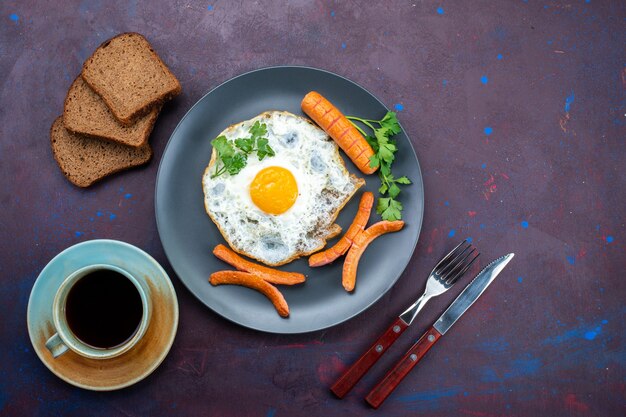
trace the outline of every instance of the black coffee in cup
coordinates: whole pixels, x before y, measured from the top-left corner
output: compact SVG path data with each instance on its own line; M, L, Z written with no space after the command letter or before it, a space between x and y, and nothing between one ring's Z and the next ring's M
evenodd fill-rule
M108 349L117 347L128 341L136 332L141 322L143 314L143 308L141 296L137 288L127 277L120 273L109 269L100 269L89 273L77 281L69 291L66 302L66 315L68 326L76 337L86 344L96 348Z

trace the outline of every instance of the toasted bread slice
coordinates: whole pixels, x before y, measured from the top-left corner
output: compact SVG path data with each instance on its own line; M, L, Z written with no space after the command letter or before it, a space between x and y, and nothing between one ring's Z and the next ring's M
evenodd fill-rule
M181 92L181 86L179 82L162 61L145 38L141 35L136 33L123 33L103 43L84 63L81 75L87 84L102 98L116 118L125 125L132 125L137 118L147 113L158 104L168 100L177 95Z
M70 132L64 127L61 115L54 122L51 128L50 139L54 157L62 171L69 181L80 187L87 187L113 173L147 163L152 158L152 150L148 144L138 147L131 147L82 135L78 135Z
M131 126L125 126L116 119L102 99L83 80L79 75L73 83L67 94L64 105L63 121L66 128L71 132L116 142L130 146L138 147L146 144L160 110L160 105L150 110L148 114L141 117Z

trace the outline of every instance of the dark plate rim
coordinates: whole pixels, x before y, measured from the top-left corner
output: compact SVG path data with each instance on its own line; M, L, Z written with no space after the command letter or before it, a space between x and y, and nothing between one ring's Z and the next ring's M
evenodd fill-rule
M411 252L407 263L399 274L389 281L389 285L359 311L334 323L303 331L274 331L257 327L224 315L216 310L197 295L189 288L176 269L175 265L171 261L161 235L161 227L158 214L158 197L159 183L166 154L173 141L172 140L181 126L196 106L208 96L225 85L239 78L249 76L255 73L265 71L290 69L318 71L337 77L363 90L376 100L385 110L391 111L379 98L370 91L359 84L345 77L331 71L310 66L290 65L278 65L255 69L235 76L224 81L211 89L193 104L180 120L170 136L162 154L156 176L154 200L157 229L162 248L170 265L174 271L178 279L193 296L212 311L228 321L249 329L264 333L277 334L301 334L310 333L330 328L345 322L366 311L385 295L396 283L405 271L414 254L421 232L424 216L424 192L423 175L416 152L408 134L400 122L400 127L407 138L409 146L417 164L417 168L419 172L419 184L422 191L418 207L422 213Z

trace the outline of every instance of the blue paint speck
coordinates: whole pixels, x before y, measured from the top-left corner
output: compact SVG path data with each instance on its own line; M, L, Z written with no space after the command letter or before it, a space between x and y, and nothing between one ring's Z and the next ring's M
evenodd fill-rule
M565 102L564 109L565 112L569 112L571 104L574 102L575 98L575 96L574 91L571 91L570 95L567 97Z
M523 281L523 277L519 276L521 277L518 277L518 283L522 283Z
M342 49L345 49L347 47L346 43L342 43L341 46Z
M482 85L483 84L485 84L485 86L488 82L488 77L485 75L484 74L481 78Z
M438 7L437 9L437 13L440 15L443 15L444 13L444 9L442 7Z
M479 228L480 226L480 229L484 229L486 227L485 224L480 224Z
M590 0L585 0L586 3L590 3L592 1Z
M448 82L448 81L444 79L442 82L443 86L447 86Z
M463 395L467 397L469 394L468 392L464 392Z
M411 406L415 404L431 404L436 403L445 398L458 396L461 393L461 389L457 387L451 388L439 388L429 391L414 392L406 395L398 395L396 401L403 403L409 403Z
M445 201L444 204L446 206L450 206L450 205L449 201Z
M125 199L130 199L132 196L132 194L128 193L124 195Z
M276 412L276 409L272 408L270 408L267 413L266 416L267 417L274 417Z
M121 194L124 190L124 188L122 187L121 188L120 186L119 191Z
M330 14L331 17L334 17L335 16L335 12L333 11L331 11Z
M502 60L503 59L503 55L502 54L498 54L497 57L498 60Z
M597 335L597 332L592 330L593 331L589 331L585 332L584 337L587 340L594 340Z
M487 166L486 163L483 163L481 166L482 169L486 169Z
M109 215L109 219L112 220L114 220L116 217L116 215L112 213Z
M404 110L404 106L400 103L396 103L394 106L394 109L397 111L402 111Z
M528 228L529 226L529 225L528 221L525 221L525 220L520 223L520 224L522 228Z
M94 218L92 217L91 216L89 220L92 222L94 221Z
M572 256L567 256L566 258L568 262L572 265L576 264L575 263L575 258Z
M489 136L490 135L492 134L493 130L493 128L488 126L484 128L484 133Z
M603 324L608 324L608 320L604 319L600 322Z
M595 230L598 231L600 230L600 225L598 225L600 224L596 225Z
M471 244L473 242L473 238L472 237L468 237L467 236L466 241Z
M213 11L214 7L212 5L208 5L207 8L208 11Z
M450 238L455 236L456 231L453 229L451 229L448 234L448 238L449 236Z
M80 236L84 235L84 233L79 231L76 231L75 234L76 237L80 237Z
M96 215L99 217L100 217L104 214L100 211L97 211Z
M17 14L13 13L9 15L10 20L14 22L18 22L19 20L19 16Z
M542 365L541 360L537 358L533 358L528 355L528 357L520 359L513 360L511 364L511 368L509 372L504 372L504 379L518 377L535 374L541 369Z
M606 237L606 242L608 243L612 243L614 240L613 236L610 235Z

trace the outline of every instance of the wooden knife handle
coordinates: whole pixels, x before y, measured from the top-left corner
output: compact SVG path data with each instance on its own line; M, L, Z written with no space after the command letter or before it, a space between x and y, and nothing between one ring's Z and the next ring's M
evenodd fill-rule
M403 320L398 317L378 339L335 383L330 389L337 397L342 398L350 391L363 376L378 360L387 349L395 342L408 326Z
M385 376L370 392L365 399L373 408L378 408L400 383L404 378L413 368L442 335L432 326L408 351L400 361Z

